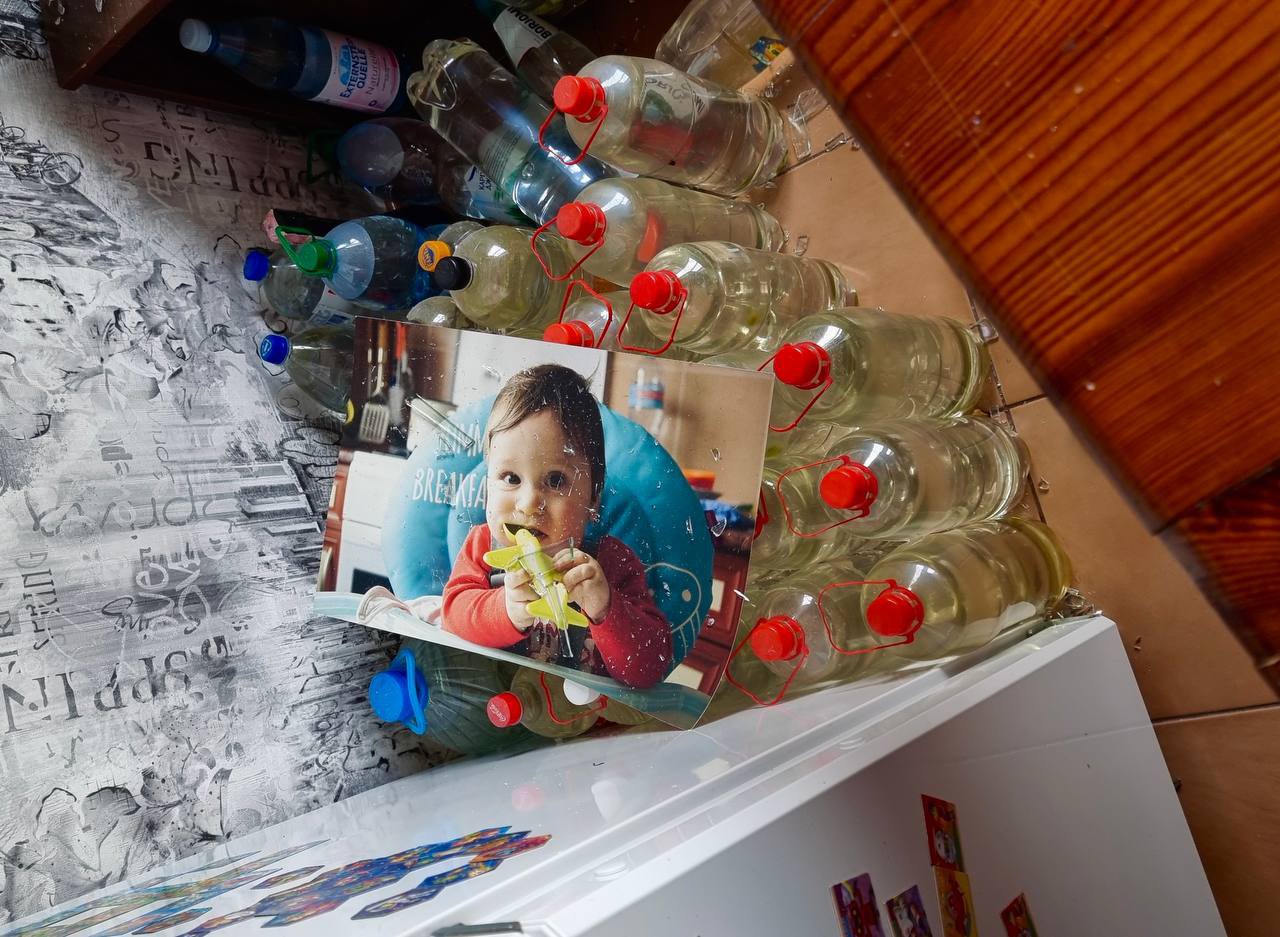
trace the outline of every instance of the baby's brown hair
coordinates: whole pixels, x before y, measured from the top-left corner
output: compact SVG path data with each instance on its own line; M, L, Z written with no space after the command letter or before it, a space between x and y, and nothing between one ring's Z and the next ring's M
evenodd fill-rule
M515 426L527 418L544 410L553 411L574 453L587 459L591 474L591 502L597 505L603 492L606 465L603 424L597 402L585 377L570 368L555 364L540 364L518 372L500 390L494 402L484 440L484 450L487 458L491 436Z

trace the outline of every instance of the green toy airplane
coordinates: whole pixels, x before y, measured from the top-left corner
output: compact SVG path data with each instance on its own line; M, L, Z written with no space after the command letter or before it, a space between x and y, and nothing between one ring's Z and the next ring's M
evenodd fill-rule
M590 623L585 615L570 605L562 575L555 569L551 558L546 555L533 533L523 528L514 529L504 525L507 536L515 541L515 545L486 552L482 558L489 566L509 571L520 567L529 575L532 588L541 597L527 605L529 614L542 620L554 623L560 630L567 631L570 626L586 628Z

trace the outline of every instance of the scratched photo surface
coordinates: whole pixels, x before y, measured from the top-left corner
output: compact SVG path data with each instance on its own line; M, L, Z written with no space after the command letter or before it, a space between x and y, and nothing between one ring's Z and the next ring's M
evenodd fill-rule
M269 375L253 353L265 325L261 305L239 277L243 251L265 243L261 220L270 207L346 218L368 211L359 194L328 179L306 183L303 133L151 99L85 88L71 94L58 89L28 3L0 1L0 363L0 923L31 914L168 861L434 764L445 756L375 720L364 697L369 678L387 664L396 642L377 632L310 615L325 512L337 460L338 425L309 406L284 375Z

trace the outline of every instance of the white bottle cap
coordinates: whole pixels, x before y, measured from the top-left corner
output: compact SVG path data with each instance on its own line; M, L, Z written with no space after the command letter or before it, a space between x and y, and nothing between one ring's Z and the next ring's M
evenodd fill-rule
M202 20L187 18L181 23L179 31L179 41L184 48L199 53L206 53L211 49L214 43L214 35L210 26Z
M600 693L566 678L563 683L563 691L566 698L573 704L579 706L589 705L599 698Z

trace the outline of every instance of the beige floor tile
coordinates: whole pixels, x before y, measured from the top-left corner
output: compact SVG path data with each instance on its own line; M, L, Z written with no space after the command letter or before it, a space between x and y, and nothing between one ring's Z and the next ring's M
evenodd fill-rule
M1086 450L1048 400L1040 399L1009 411L1016 429L1029 446L1033 465L1032 477L1046 521L1059 533L1074 563L1078 589L1118 624L1152 718L1212 712L1277 701L1277 695L1257 672L1251 659L1169 549L1149 532L1113 481Z
M1180 783L1179 796L1228 933L1234 937L1274 937L1280 915L1280 839L1275 834L1275 798L1280 786L1280 706L1157 724L1156 732L1172 776Z
M780 176L772 188L755 193L754 197L779 218L790 235L786 251L829 260L844 268L858 291L861 304L905 313L947 315L969 323L974 319L965 289L927 236L864 153L846 145L813 158Z

